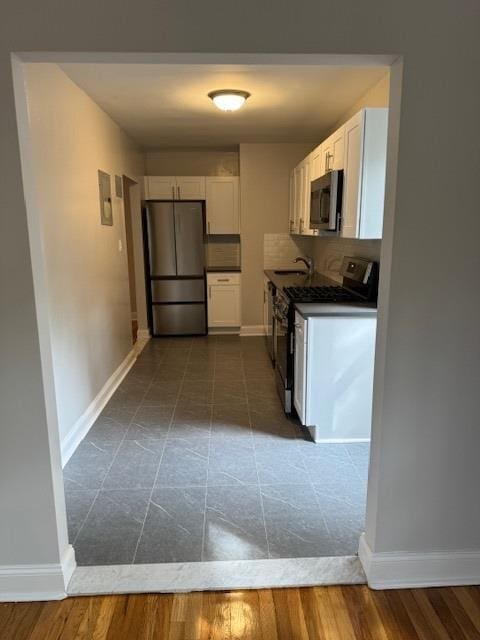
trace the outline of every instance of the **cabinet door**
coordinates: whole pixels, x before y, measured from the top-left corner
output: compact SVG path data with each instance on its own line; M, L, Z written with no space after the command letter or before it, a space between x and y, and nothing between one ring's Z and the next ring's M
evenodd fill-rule
M363 141L363 112L359 112L345 124L345 151L344 158L345 162L344 187L342 213L341 234L343 237L358 238L358 231L361 181Z
M346 123L345 128L343 216L341 232L342 237L365 239L378 239L382 237L384 205L388 118L388 108L372 108L362 110Z
M295 215L294 234L302 234L303 218L303 208L304 186L303 174L304 176L303 164L301 163L294 169L294 192L295 196L294 207Z
M312 236L317 235L318 231L310 228L310 212L311 190L311 157L309 156L303 161L303 172L302 176L303 182L302 215L302 235Z
M171 200L176 199L176 181L175 177L169 176L145 176L145 189L146 193L145 195L146 199Z
M331 146L333 157L329 161L329 170L340 170L344 169L344 147L345 127L341 126L331 137Z
M333 170L339 170L344 168L344 143L345 127L343 126L337 130L326 140L322 144L322 156L320 162L323 170L321 175Z
M310 153L310 166L311 180L314 180L320 177L324 174L324 158L323 145L319 145Z
M295 315L295 340L294 363L294 404L302 424L305 425L306 421L306 390L307 346L306 335L307 323L297 312Z
M295 231L295 223L296 219L295 204L295 170L292 170L290 174L289 185L289 233L294 235Z
M239 199L239 177L206 177L206 204L207 226L207 233L212 234L240 234Z
M205 177L201 176L195 176L191 177L187 176L176 176L176 199L181 200L204 200L205 198L206 186Z
M208 285L208 327L235 327L240 326L240 287L237 285Z

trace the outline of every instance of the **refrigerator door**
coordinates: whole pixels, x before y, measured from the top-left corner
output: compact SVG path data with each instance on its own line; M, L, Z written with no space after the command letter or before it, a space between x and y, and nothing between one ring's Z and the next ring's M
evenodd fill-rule
M204 304L168 304L164 305L152 305L153 335L202 335L206 334L206 313Z
M174 211L176 246L177 276L203 276L205 259L204 248L204 219L202 202L175 202Z
M146 214L148 234L148 243L150 274L151 277L158 276L177 276L174 210L173 203L165 202L148 202L146 209Z
M151 287L152 303L158 303L185 302L205 302L205 283L203 278L200 279L193 279L151 280Z

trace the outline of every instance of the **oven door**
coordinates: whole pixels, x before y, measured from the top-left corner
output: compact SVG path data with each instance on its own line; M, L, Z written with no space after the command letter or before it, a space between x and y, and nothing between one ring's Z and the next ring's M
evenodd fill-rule
M334 232L339 230L342 202L343 180L343 171L332 171L311 182L310 217L310 228Z
M277 389L286 413L290 413L292 409L291 395L292 387L291 372L292 368L291 363L292 356L291 351L291 332L289 326L288 315L275 311L275 339L276 345L275 364Z

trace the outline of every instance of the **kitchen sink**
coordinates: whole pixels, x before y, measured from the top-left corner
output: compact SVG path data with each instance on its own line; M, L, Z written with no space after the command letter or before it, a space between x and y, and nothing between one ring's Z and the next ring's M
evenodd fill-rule
M279 275L308 275L306 271L298 270L276 270L275 269L274 274Z

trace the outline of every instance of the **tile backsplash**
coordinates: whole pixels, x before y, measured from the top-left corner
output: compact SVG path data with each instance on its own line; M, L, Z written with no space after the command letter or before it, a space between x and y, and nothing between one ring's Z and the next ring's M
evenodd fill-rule
M340 272L344 256L363 257L376 261L380 261L381 240L359 240L355 239L332 237L334 238L314 238L314 243L313 254L315 261L316 272L317 271L341 283L342 279Z
M215 268L216 267L240 267L241 261L241 247L239 235L220 235L216 236L210 235L207 239L205 246L206 262L207 267Z
M287 269L294 268L293 259L298 256L312 256L315 261L315 270L338 282L342 281L340 271L344 256L363 257L377 261L380 259L381 240L362 240L334 237L310 237L292 236L288 234L264 234L264 269ZM300 263L299 268L305 268Z
M289 269L296 268L292 261L298 256L312 255L313 247L313 238L303 237L298 236L294 237L286 233L282 234L264 234L264 269ZM298 268L304 268L301 263Z

